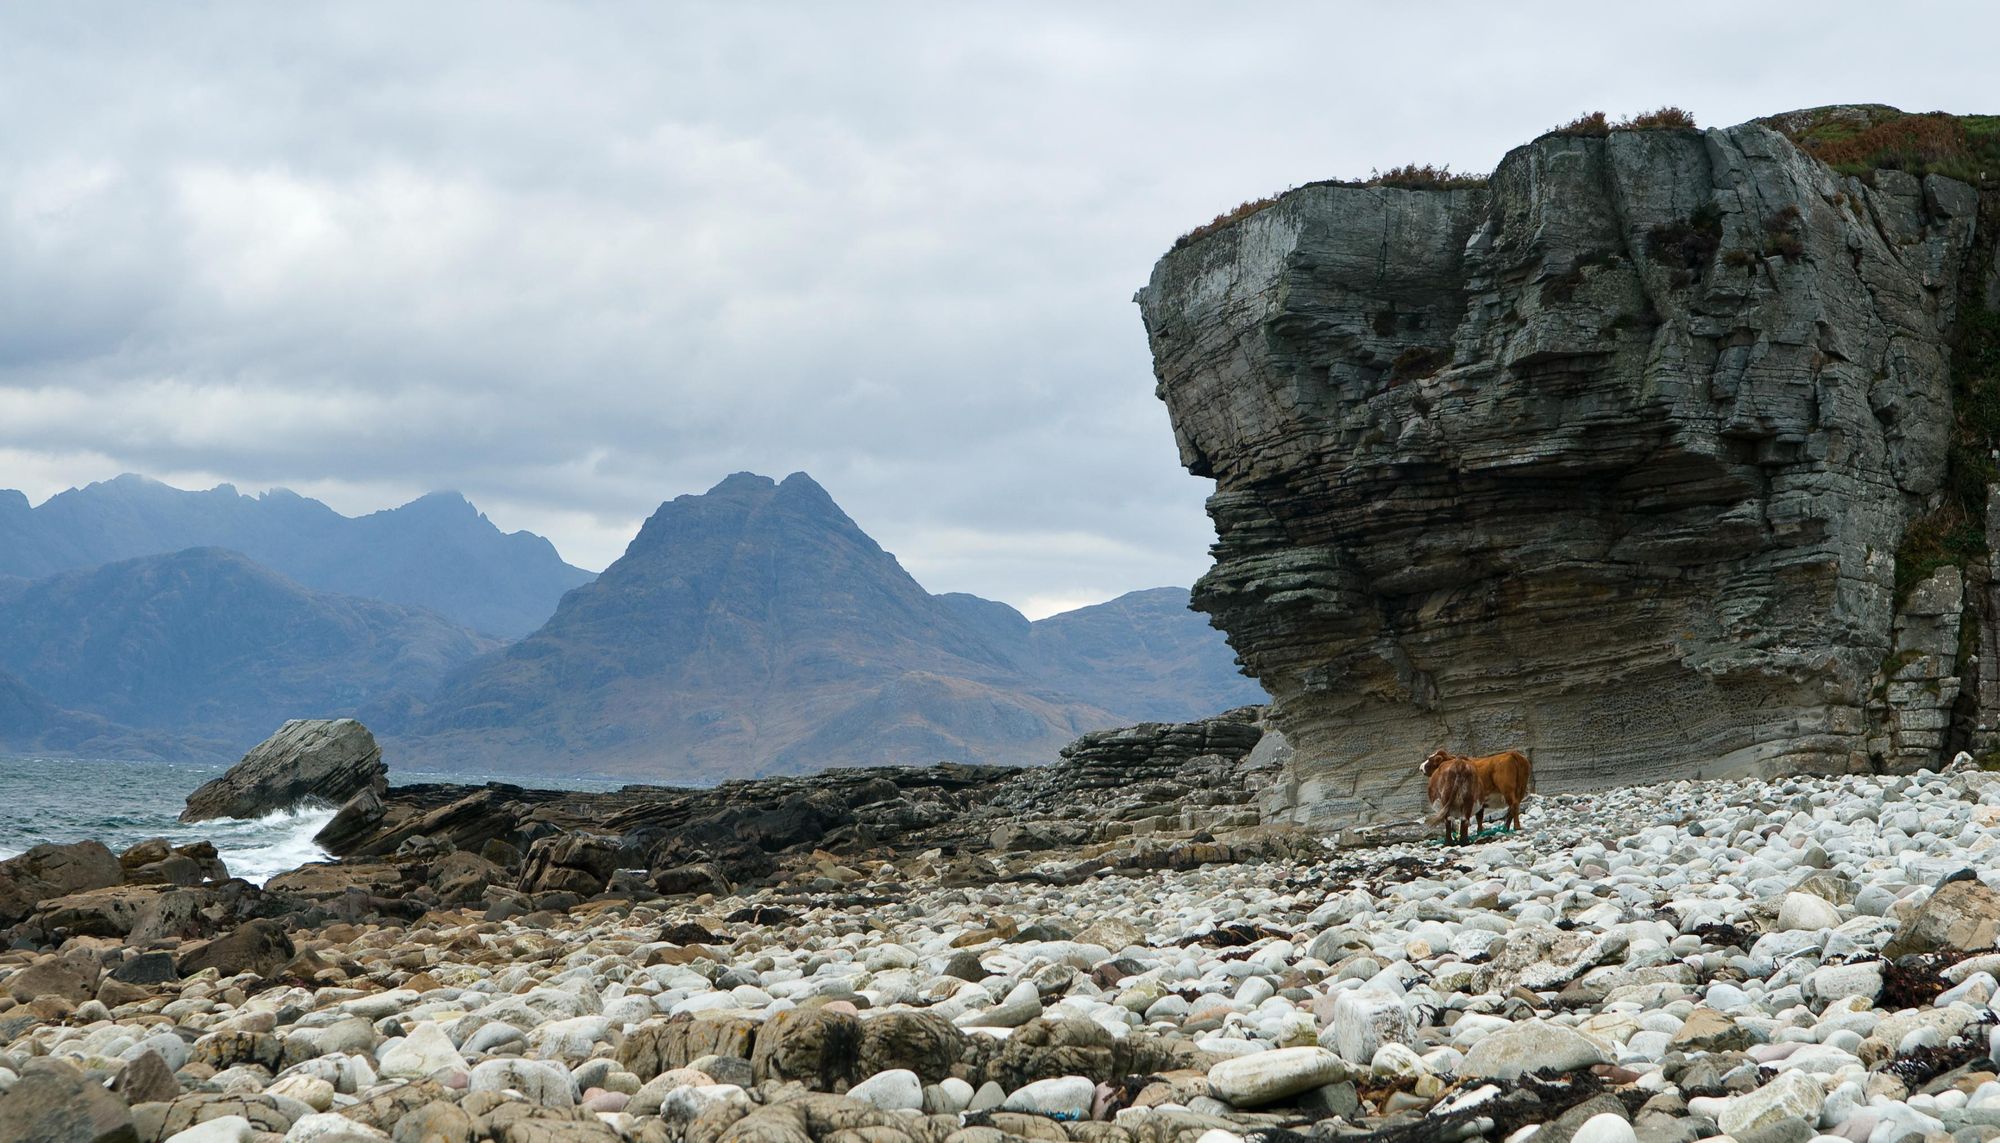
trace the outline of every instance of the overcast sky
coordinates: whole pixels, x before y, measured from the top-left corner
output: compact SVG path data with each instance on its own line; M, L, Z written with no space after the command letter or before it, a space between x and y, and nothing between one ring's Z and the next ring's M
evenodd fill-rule
M39 501L63 488L134 470L185 486L291 487L353 514L456 488L503 526L548 534L571 562L601 569L662 499L707 488L731 471L809 472L928 587L1002 598L1035 615L1201 574L1212 535L1201 506L1210 484L1179 469L1132 294L1177 234L1248 197L1415 160L1484 172L1511 146L1588 109L1625 113L1675 102L1709 126L1826 102L1886 101L1911 110L1996 111L1994 4L1312 4L866 3L560 4L0 4L0 482Z

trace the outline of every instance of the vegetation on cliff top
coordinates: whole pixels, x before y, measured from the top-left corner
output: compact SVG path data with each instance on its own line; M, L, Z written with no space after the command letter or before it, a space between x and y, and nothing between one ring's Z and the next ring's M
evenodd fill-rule
M1883 105L1837 105L1789 113L1764 120L1799 146L1841 174L1866 177L1876 170L1898 169L1918 176L1935 173L1977 185L2000 176L2000 115L1955 115L1943 112L1909 113Z
M1590 137L1608 136L1612 131L1691 129L1698 125L1692 114L1676 106L1665 106L1655 110L1637 114L1614 122L1601 110L1587 113L1563 125L1544 133L1544 137L1551 135Z
M1307 183L1306 187L1334 186L1356 188L1388 188L1426 190L1454 190L1481 187L1487 184L1488 176L1452 172L1448 165L1407 163L1387 170L1373 170L1366 180L1327 179ZM1288 187L1285 191L1246 202L1181 235L1170 249L1178 250L1273 205L1286 195L1302 187Z
M1423 190L1456 190L1485 186L1489 176L1451 172L1449 165L1407 163L1384 171L1376 168L1366 180L1321 180L1306 186L1384 187ZM1613 122L1601 110L1589 113L1546 134L1601 136L1624 130L1686 129L1697 126L1692 115L1678 107L1668 106ZM1267 208L1297 187L1246 202L1179 236L1171 250L1180 249Z

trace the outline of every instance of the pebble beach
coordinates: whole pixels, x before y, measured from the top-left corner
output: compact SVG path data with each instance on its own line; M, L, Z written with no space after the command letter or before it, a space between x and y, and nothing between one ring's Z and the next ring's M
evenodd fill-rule
M323 1140L941 1143L1222 1143L1332 1139L1924 1143L2000 1139L1995 932L2000 923L2000 776L1967 767L1944 773L1690 782L1592 795L1531 797L1521 832L1454 848L1422 843L1342 846L1324 838L1298 856L1061 877L1074 853L985 858L991 882L939 877L945 856L932 849L869 864L818 855L811 885L636 901L615 896L494 919L478 907L432 910L406 922L339 922L308 931L255 920L194 950L211 963L88 937L0 957L0 1140L85 1139L228 1143Z

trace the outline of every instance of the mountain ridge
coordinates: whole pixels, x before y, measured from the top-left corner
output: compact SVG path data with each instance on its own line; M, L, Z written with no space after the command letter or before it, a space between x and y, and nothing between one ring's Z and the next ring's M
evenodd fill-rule
M0 604L0 667L60 711L82 711L123 729L178 738L189 755L226 755L256 742L289 717L354 713L430 690L452 668L498 646L496 642L422 609L305 588L242 555L220 548L197 548L111 563L36 580Z
M1187 680L1165 666L1145 702L1113 701L1116 710L1075 693L1089 668L1086 655L1052 664L1048 647L1085 646L1096 615L1055 624L1036 648L1036 625L1005 604L959 593L930 594L803 472L779 480L737 472L705 492L662 503L621 556L592 583L570 593L544 627L505 650L459 669L396 741L396 748L428 765L578 766L679 777L790 773L836 765L919 760L1044 762L1079 733L1135 720L1129 709L1166 710ZM1229 661L1220 637L1188 612L1185 623L1207 636L1212 660ZM1219 710L1261 697L1245 679ZM1099 686L1095 699L1118 700L1114 688Z
M466 627L508 639L525 634L547 618L564 592L592 578L590 572L565 563L548 539L523 530L505 534L457 492L432 492L397 507L349 518L317 500L280 487L251 497L227 483L202 491L183 490L131 473L56 494L35 508L16 489L0 493L0 575L36 579L131 558L209 547L238 551L307 588L430 609Z

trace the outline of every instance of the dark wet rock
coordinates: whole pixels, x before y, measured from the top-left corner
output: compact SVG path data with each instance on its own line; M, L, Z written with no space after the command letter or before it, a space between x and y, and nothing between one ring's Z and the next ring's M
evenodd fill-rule
M530 791L517 786L495 783L482 788L426 786L398 788L388 799L384 816L372 830L358 830L353 837L330 838L329 851L343 857L379 857L394 854L408 841L421 837L445 849L478 852L495 840L510 844L523 832L523 821L532 811L534 802L561 799L560 792Z
M170 982L180 979L171 954L160 951L147 951L130 956L111 971L111 977L122 982L138 985L150 985Z
M119 1073L110 1089L129 1104L170 1101L181 1094L179 1082L165 1059L158 1052L148 1049L130 1061Z
M74 843L38 845L13 858L0 862L0 926L13 924L26 918L38 904L48 899L120 884L125 880L124 868L108 848L95 840Z
M247 922L226 935L183 949L176 961L176 969L183 977L213 967L225 978L247 971L262 977L274 976L295 955L296 949L281 924L266 918Z
M506 878L506 870L481 856L458 850L439 859L430 867L429 883L436 891L440 902L448 905L469 903L481 900L487 887Z
M981 961L980 954L971 949L960 949L952 954L943 968L942 975L975 982L982 980L988 975Z
M287 722L277 733L253 749L230 770L191 793L179 820L195 822L221 817L250 818L309 802L338 806L366 788L379 795L386 790L387 770L373 735L354 719L301 719Z
M892 1069L903 1069L915 1072L925 1083L935 1083L952 1074L964 1055L966 1035L940 1014L919 1012L889 1012L864 1018L861 1023L861 1037L858 1053L858 1072L862 1078Z
M56 1064L25 1072L0 1098L0 1143L139 1143L131 1111L124 1101L65 1065Z
M685 921L665 926L658 935L659 940L678 945L713 944L719 941L726 943L727 938L719 936L708 928L695 922Z
M620 846L616 839L585 833L575 833L536 841L530 846L518 887L528 893L571 892L585 898L602 892L619 866Z
M270 1032L218 1031L203 1036L194 1043L190 1059L218 1071L243 1064L255 1064L274 1074L281 1068L283 1045L279 1037Z
M861 1020L852 1014L800 1007L772 1014L757 1031L754 1051L749 1055L758 1081L797 1079L821 1091L834 1091L865 1077L858 1062L862 1037Z
M78 1004L94 995L97 985L97 973L94 965L86 966L74 960L54 957L47 957L5 979L5 985L8 995L23 1003L42 997L59 997Z
M386 808L381 793L370 787L355 792L339 807L334 816L314 837L314 843L332 854L350 853L377 830L386 815Z
M726 896L733 888L719 865L712 862L699 862L663 868L653 873L651 881L653 888L659 893L670 896L709 893Z
M982 1079L994 1081L1010 1091L1035 1080L1072 1075L1085 1076L1103 1084L1124 1078L1191 1067L1205 1069L1211 1058L1187 1040L1158 1038L1139 1032L1120 1040L1092 1021L1073 1018L1060 1020L1034 1019L1018 1028L1003 1041L974 1036L968 1040L968 1050L991 1051L977 1072Z

